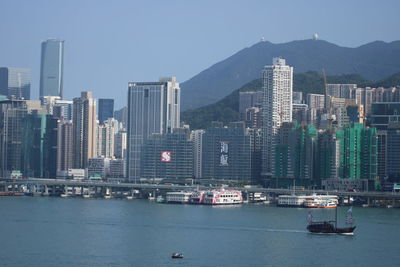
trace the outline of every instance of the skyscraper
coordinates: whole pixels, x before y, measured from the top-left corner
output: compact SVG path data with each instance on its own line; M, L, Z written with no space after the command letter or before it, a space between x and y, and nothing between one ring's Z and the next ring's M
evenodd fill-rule
M40 97L47 96L58 96L63 97L63 70L64 44L64 40L54 39L49 39L42 42L41 49L41 62L40 85Z
M74 160L74 168L87 168L88 158L94 158L97 156L96 151L96 145L97 137L96 132L97 128L96 113L96 100L92 96L92 92L86 91L81 93L81 98L73 98L73 138L74 146L73 150Z
M174 76L169 78L161 78L159 82L133 82L128 84L128 125L127 130L128 136L127 171L128 179L134 181L140 177L140 153L141 147L145 140L153 134L158 134L171 133L174 128L179 128L180 122L180 88Z
M22 171L23 167L22 161L23 151L24 123L28 113L27 105L26 101L16 100L5 100L0 102L0 177L9 177L13 171Z
M279 128L283 122L290 122L292 119L292 103L293 81L293 68L285 64L285 59L279 58L273 58L273 65L269 66L265 66L262 72L262 78L264 95L263 106L263 124L262 128L263 136L262 167L262 176L271 176L273 171L272 169L273 163L274 147L275 143L274 140Z
M3 95L10 99L13 97L15 99L21 99L30 100L31 73L30 69L22 68L6 67L2 67L0 70L0 95Z
M99 124L104 124L104 120L105 121L110 118L114 118L114 99L99 99L98 102L98 114Z

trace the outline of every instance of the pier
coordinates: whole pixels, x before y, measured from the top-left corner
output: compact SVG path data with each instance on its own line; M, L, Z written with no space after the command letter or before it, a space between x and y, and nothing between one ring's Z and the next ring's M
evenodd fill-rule
M18 193L22 191L22 188L29 189L32 195L51 196L62 196L66 197L70 196L95 197L125 197L144 198L153 197L157 195L165 195L166 192L173 191L183 191L206 190L215 189L219 187L196 185L156 184L157 183L135 183L113 182L76 180L54 179L38 179L33 178L29 179L0 180L0 191L8 195L12 192ZM341 199L347 199L351 198L363 200L366 205L376 206L377 204L396 207L400 206L400 192L365 191L349 192L345 191L309 190L297 190L277 188L245 187L230 187L228 188L242 191L246 199L251 199L254 193L263 193L273 198L280 195L289 194L305 195L318 194L323 194L336 195Z

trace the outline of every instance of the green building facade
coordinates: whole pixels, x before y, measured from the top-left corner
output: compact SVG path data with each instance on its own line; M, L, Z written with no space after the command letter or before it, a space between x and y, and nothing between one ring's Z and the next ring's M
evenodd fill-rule
M357 123L352 123L345 126L336 132L336 137L340 145L339 178L350 179L369 179L369 188L372 189L377 187L378 168L378 140L376 128L366 128L363 124Z
M287 186L295 183L298 186L304 186L311 187L316 186L315 181L315 168L314 164L315 160L318 135L316 128L312 125L301 125L296 122L289 123L284 123L280 129L275 139L274 164L273 164L276 186Z
M50 115L43 114L39 114L35 111L31 114L27 114L24 125L23 151L23 173L25 177L48 178L56 178L57 156L57 120Z

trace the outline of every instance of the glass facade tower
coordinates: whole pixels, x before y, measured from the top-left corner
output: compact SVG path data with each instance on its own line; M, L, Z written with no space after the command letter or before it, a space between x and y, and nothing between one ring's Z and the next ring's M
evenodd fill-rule
M4 95L9 99L13 98L16 99L20 99L29 100L30 98L31 77L31 73L30 69L23 68L5 67L0 67L0 95Z
M64 40L54 39L49 39L41 43L41 62L40 85L40 97L47 96L60 96L62 99L63 93L63 70L64 44Z

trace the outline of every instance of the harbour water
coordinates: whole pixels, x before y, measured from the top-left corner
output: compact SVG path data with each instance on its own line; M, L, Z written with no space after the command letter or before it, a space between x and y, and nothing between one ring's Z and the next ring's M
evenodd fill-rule
M309 234L305 231L308 209L298 208L281 208L273 206L249 204L222 207L161 204L144 200L67 199L39 197L0 197L0 266L181 266L358 266L398 266L400 259L398 248L400 237L400 209L369 208L353 207L353 214L357 228L354 236L320 235ZM334 219L334 210L313 210L314 219ZM347 207L342 207L338 209L339 225L344 225ZM171 259L170 255L174 252L183 253L184 259Z

